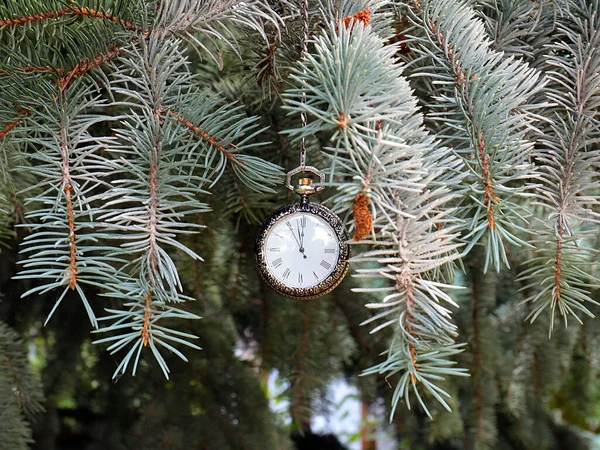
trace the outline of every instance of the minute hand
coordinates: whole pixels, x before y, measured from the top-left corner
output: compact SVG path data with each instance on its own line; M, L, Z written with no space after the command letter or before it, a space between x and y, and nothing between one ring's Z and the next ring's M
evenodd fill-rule
M303 247L304 233L304 223L302 219L298 228L298 234L300 239L301 247ZM297 223L298 225L298 222Z
M301 252L303 251L302 246L297 236L296 237L296 233L294 230L292 225L288 222L285 222L292 233L296 242L298 245Z
M303 258L307 258L303 244L304 233L303 228L301 233L300 229L300 225L298 225L298 220L297 222L297 228L298 236L300 240L300 246L299 251L303 254Z

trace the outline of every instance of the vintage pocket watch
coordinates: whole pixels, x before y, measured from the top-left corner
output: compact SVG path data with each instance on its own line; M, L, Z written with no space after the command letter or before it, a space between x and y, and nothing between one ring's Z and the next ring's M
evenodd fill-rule
M286 187L300 195L299 202L282 207L269 216L260 228L255 247L255 255L259 273L268 285L282 295L299 300L315 298L330 292L341 282L348 270L348 263L350 252L347 233L342 222L338 216L327 208L317 203L310 202L309 196L324 188L312 186L312 178L305 176L311 174L318 176L323 184L325 176L315 168L306 164L307 153L305 135L301 138L300 155L300 166L287 173ZM303 35L300 56L307 54L309 37L308 8L308 0L303 0L300 4L303 29ZM306 111L300 113L303 129L307 124ZM296 186L292 186L292 177L303 173ZM302 95L302 103L306 103L306 96Z
M281 208L272 213L261 226L256 243L255 252L259 273L270 287L282 295L296 299L309 299L318 297L331 291L341 282L348 270L350 251L347 234L344 225L338 216L323 205L311 202L309 196L322 188L313 186L311 178L306 177L300 178L297 186L292 186L292 176L301 173L312 173L318 175L324 182L324 176L314 167L306 166L287 173L286 186L300 195L299 201Z

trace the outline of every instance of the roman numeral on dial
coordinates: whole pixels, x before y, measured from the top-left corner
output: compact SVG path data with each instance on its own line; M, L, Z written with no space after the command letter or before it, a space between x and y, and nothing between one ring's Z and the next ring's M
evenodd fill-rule
M288 279L291 273L290 269L288 267L284 272L283 274L283 278L286 279Z
M337 251L335 249L331 248L327 248L324 250L326 254L333 254Z
M277 268L281 266L283 263L282 259L280 258L276 258L272 263L273 267Z
M322 260L320 264L323 267L328 270L331 268L331 264L328 262L324 260Z
M299 284L303 284L303 277L302 273L298 273L298 282Z

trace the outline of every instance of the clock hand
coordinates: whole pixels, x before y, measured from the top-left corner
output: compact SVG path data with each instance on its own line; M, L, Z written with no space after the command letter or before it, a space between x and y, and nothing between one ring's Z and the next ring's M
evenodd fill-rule
M303 230L301 234L300 230L300 226L298 224L298 219L297 222L297 228L298 236L300 240L300 246L299 251L303 254L303 258L307 258L303 244L304 233Z
M301 236L301 242L303 248L304 240L304 230L306 223L306 218L304 215L301 220L301 229L302 227ZM306 255L303 250L303 255L306 260L307 256ZM304 251L304 248L303 249Z
M298 221L297 219L297 231L300 242L300 245L303 251L303 239L304 235L303 230L301 234L300 228L300 224L299 226Z
M304 254L304 249L301 244L291 224L287 221L286 222L286 223L293 235L295 240L299 247L299 251ZM304 255L304 258L306 258L306 255Z
M304 231L306 223L306 218L304 215L301 219L301 242L303 247L304 235Z

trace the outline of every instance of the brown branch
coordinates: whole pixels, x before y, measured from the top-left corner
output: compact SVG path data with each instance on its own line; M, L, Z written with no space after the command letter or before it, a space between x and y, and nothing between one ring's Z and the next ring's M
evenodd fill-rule
M13 192L10 194L14 209L14 222L17 223L25 223L24 213L22 204L20 202L16 192Z
M478 138L478 151L479 157L482 162L482 174L484 190L484 203L487 209L486 213L488 222L488 229L494 229L496 226L494 211L495 202L500 201L499 197L495 195L493 187L493 180L492 178L489 160L489 156L485 154L485 140L482 132L480 130Z
M277 43L273 43L268 46L265 58L259 62L257 66L260 70L257 76L257 82L259 86L262 86L267 79L271 77L274 73L275 60L275 52L277 48Z
M415 306L413 295L413 289L414 287L411 275L409 269L405 267L396 277L396 289L401 292L404 291L405 293L407 313L404 318L405 327L411 337L414 337L412 333L413 328L412 323ZM415 373L420 369L418 369L416 349L412 341L409 342L410 361L412 369L409 374L412 383L415 385L417 381Z
M143 342L143 346L146 347L150 339L150 327L153 314L152 309L152 296L153 292L151 286L145 294L144 316L143 323L141 333L142 340Z
M155 134L152 150L150 156L150 170L148 176L149 194L150 202L148 206L150 216L148 225L149 245L148 256L150 272L158 270L158 260L156 252L156 229L158 221L157 215L158 205L158 185L157 174L159 166L159 145L158 138ZM147 346L151 336L150 330L153 313L152 308L153 285L151 279L147 279L149 286L145 296L144 316L141 334L144 346ZM160 115L160 110L158 109L154 112L155 120L159 121Z
M369 423L368 417L369 411L369 406L366 401L362 400L361 403L361 429L360 427L361 446L362 450L377 450L377 442L376 437L377 427L375 424Z
M555 255L554 268L555 273L554 276L554 286L555 288L552 295L553 300L556 305L559 302L561 297L561 277L562 269L563 247L563 237L565 231L559 216L558 223L558 227L556 239L557 239Z
M410 54L411 50L407 43L406 31L410 28L410 22L404 15L396 21L396 22L394 35L387 41L386 41L385 45L393 45L398 44L398 49L395 56L399 57L400 56Z
M69 273L70 277L69 286L73 291L77 283L77 275L78 271L77 266L77 258L76 254L77 252L75 228L72 195L72 186L69 181L67 185L66 183L64 189L67 205L67 213L69 233L69 252L70 256Z
M24 71L28 73L39 72L57 72L57 69L54 68L49 66L27 66L23 68ZM7 72L2 72L5 73Z
M59 85L62 93L72 80L85 74L94 68L99 66L102 64L111 60L122 52L122 47L115 46L111 44L109 51L98 55L92 59L83 59L68 73L63 69L58 69L57 71L63 74L59 79Z
M94 68L110 60L120 53L121 48L112 46L109 52L101 54L94 58L89 60L82 60L72 69L68 75L64 75L59 78L58 83L62 93L71 81L76 78L83 75ZM12 121L7 123L0 131L0 141L22 122L23 118L31 113L30 109L18 107L18 113L14 116ZM62 68L55 68L48 66L28 66L23 68L24 71L29 73L36 72L55 72L61 74L67 72ZM71 230L72 210L71 186L70 182L65 185L64 191L67 199L67 206L69 218L69 229L74 233L74 228ZM70 266L71 279L70 286L73 290L76 283L76 265ZM72 265L75 260L76 247L74 243L74 234L73 235L70 250ZM58 96L54 99L57 101Z
M29 109L19 108L18 113L14 116L12 121L4 125L4 126L0 132L0 140L4 138L7 135L22 121L24 117L30 113Z
M28 73L47 72L59 74L58 84L63 92L72 80L85 74L96 67L113 59L113 58L121 53L122 47L111 44L108 52L102 53L91 59L81 59L73 68L69 70L63 67L39 66L26 66L19 69ZM4 75L9 72L6 70L0 70L0 75Z
M72 189L73 189L69 163L69 152L67 146L66 130L64 128L62 121L60 121L60 145L63 183L64 187L63 189L66 200L66 205L68 226L69 246L69 266L66 275L69 281L69 286L73 291L77 284L78 278L77 255L77 251L75 227L75 219L73 207Z
M0 28L5 27L14 27L20 25L47 20L51 20L66 16L72 16L96 18L110 21L114 23L118 23L128 30L142 32L145 30L123 19L117 17L109 12L105 12L86 7L72 6L53 11L51 11L13 18L0 21Z
M64 8L54 11L50 11L43 13L39 13L32 15L18 17L11 19L7 19L0 22L0 28L5 27L13 27L19 25L23 25L29 23L45 20L49 20L54 19L68 15L73 13L72 12L71 8Z
M92 59L83 59L72 69L67 73L66 69L62 67L55 68L50 66L27 66L21 69L28 73L41 72L50 72L59 74L58 84L62 93L72 80L85 74L94 68L112 59L122 52L122 48L111 45L109 51L101 54ZM14 120L4 125L0 132L0 141L22 121L24 117L31 113L30 109L19 107L18 112L14 117ZM6 73L6 71L0 71L0 75Z
M461 89L467 104L470 116L469 118L474 128L474 137L477 141L478 156L481 163L484 194L484 202L487 211L488 229L492 230L496 227L495 212L494 210L495 204L501 200L494 192L492 175L489 156L485 154L485 136L479 125L474 120L475 115L473 109L471 96L468 91L468 82L469 78L467 74L460 64L451 45L447 43L444 35L432 20L428 18L428 23L432 32L437 38L439 43L442 47L449 62L456 80L457 87ZM473 75L470 79L474 79L477 75Z
M229 160L234 163L239 167L243 167L243 163L238 159L237 155L233 152L237 147L233 144L229 144L227 149L223 144L220 143L218 138L211 136L192 122L188 120L182 115L171 109L165 113L175 118L179 122L195 134L199 136L224 155Z
M141 32L145 30L123 19L117 17L108 12L105 12L85 7L79 7L75 6L70 9L73 13L79 16L84 16L108 20L114 23L119 23L125 28L132 31L136 31Z

